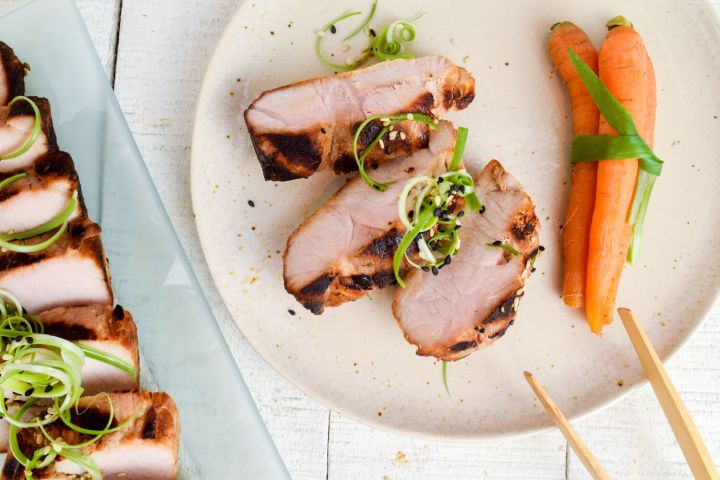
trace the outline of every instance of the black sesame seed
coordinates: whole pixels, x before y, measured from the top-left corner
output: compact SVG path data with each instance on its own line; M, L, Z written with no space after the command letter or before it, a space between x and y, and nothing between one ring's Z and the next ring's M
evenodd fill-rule
M247 202L250 207L255 207L255 204L253 200L248 200L248 202Z
M442 215L442 211L439 207L434 210L433 215L436 217L440 217Z
M29 337L25 337L28 344L32 344L34 340L33 339L32 337L28 336Z
M452 259L453 258L449 255L447 256L446 256L444 260L443 265L449 265L451 263Z
M457 213L457 217L463 217L465 213L463 210L462 210Z
M438 183L443 183L444 179L443 177L438 177L437 182Z
M408 213L408 217L411 218L415 217L414 216L414 210L410 210Z
M534 266L531 271L531 273L533 273L537 270L536 269Z
M421 269L421 270L425 272L429 272L430 270L430 268L426 266L422 266Z
M296 314L296 312L292 309L288 309L288 313L292 316L295 316Z
M438 231L438 233L444 233L447 231L443 228L439 228Z
M21 336L16 336L14 339L14 341L18 342L22 340L24 338Z
M433 266L432 269L432 274L436 276L439 274L439 271L437 267L435 266Z
M503 243L499 240L497 240L492 243L493 246L499 246Z
M24 396L28 397L32 395L34 393L35 389L31 387L24 393Z
M545 247L541 245L539 247L539 251L545 251Z
M484 334L485 332L485 328L483 327L484 328L480 328L478 331L479 333Z
M374 29L371 28L369 31L371 36L376 37L377 35Z
M485 211L485 207L486 206L482 205L479 211L480 214L483 214Z
M52 385L48 385L44 388L44 392L47 393L51 391L52 391L53 387Z
M514 319L510 321L509 324L510 326L513 325L515 320Z
M321 132L322 134L326 134L327 133L325 128L323 127L321 127Z
M456 230L456 231L460 229L461 227L461 225L457 224L459 225L455 225L454 230Z
M330 30L332 34L335 34L337 31L336 27L334 26L336 25L331 25Z

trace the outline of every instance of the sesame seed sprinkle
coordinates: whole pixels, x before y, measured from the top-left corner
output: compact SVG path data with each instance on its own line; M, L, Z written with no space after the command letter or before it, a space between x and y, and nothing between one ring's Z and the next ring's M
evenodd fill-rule
M406 116L407 120L413 120L414 118L414 117L412 113L408 113Z

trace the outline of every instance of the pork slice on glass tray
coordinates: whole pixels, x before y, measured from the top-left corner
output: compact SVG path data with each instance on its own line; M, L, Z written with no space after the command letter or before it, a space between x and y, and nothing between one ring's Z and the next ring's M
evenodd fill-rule
M57 241L48 248L36 253L0 252L0 288L8 291L15 295L28 312L37 313L57 306L72 306L92 304L109 305L113 304L113 298L105 253L100 237L100 227L85 217L81 217L69 223L66 231ZM24 241L33 244L51 236L55 231Z
M0 41L0 105L5 105L16 96L24 95L25 89L24 78L28 71L28 67L20 61L11 47Z
M0 155L7 155L18 151L27 143L32 134L36 119L34 111L31 105L23 101L18 101L10 107L4 106L0 108ZM29 149L17 157L0 161L0 173L15 172L30 167L40 158L50 151L57 151L58 147L52 123L50 104L46 98L28 97L37 104L40 115L41 128L38 137Z
M100 469L105 480L171 480L177 477L177 469L180 429L178 411L171 397L167 393L126 392L80 398L78 410L72 409L72 422L82 427L92 429L104 428L108 422L110 401L114 410L112 426L120 425L135 415L135 419L123 429L103 436L96 442L82 449L82 454L89 456ZM46 468L33 471L33 479L67 480L85 478L83 469L71 461L59 456L55 462ZM20 449L26 456L48 444L44 436L35 429L18 429L18 441ZM91 435L81 434L67 427L59 420L46 427L51 436L71 444L77 444L92 439ZM25 480L24 467L8 452L0 480Z

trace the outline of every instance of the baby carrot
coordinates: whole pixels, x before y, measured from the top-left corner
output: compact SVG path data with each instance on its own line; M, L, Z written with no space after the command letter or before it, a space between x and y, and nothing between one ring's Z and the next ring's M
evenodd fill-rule
M597 162L581 162L572 165L571 186L563 231L564 272L563 281L563 300L567 306L576 308L584 306L589 234L595 199ZM561 22L553 25L549 39L549 52L551 60L567 86L571 101L573 130L575 136L598 134L599 112L572 63L568 54L569 47L597 74L597 51L583 30L570 22Z
M633 228L627 220L634 193L638 169L638 160L602 160L598 164L595 204L590 231L586 291L586 314L592 332L599 333L604 325L612 321L616 296ZM648 55L641 37L624 18L618 17L608 22L609 33L599 52L598 59L600 78L608 89L630 112L641 135L645 135L648 112ZM598 133L616 135L618 134L601 118Z

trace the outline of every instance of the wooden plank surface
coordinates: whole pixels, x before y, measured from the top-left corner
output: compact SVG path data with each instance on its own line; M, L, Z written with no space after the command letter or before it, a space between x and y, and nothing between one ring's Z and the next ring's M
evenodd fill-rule
M159 191L238 364L294 479L466 479L474 478L505 479L583 479L589 477L558 431L497 442L454 444L400 436L374 430L329 411L284 380L255 353L235 327L213 285L197 239L191 211L189 187L190 142L195 101L209 57L224 26L239 2L235 0L76 0L110 78L114 78L117 96ZM681 479L692 477L652 392L647 385L603 412L572 424L613 478L648 478ZM720 309L716 311L691 341L668 365L668 370L703 435L713 458L720 459ZM0 15L20 5L25 0L0 0ZM720 0L711 0L719 10Z

